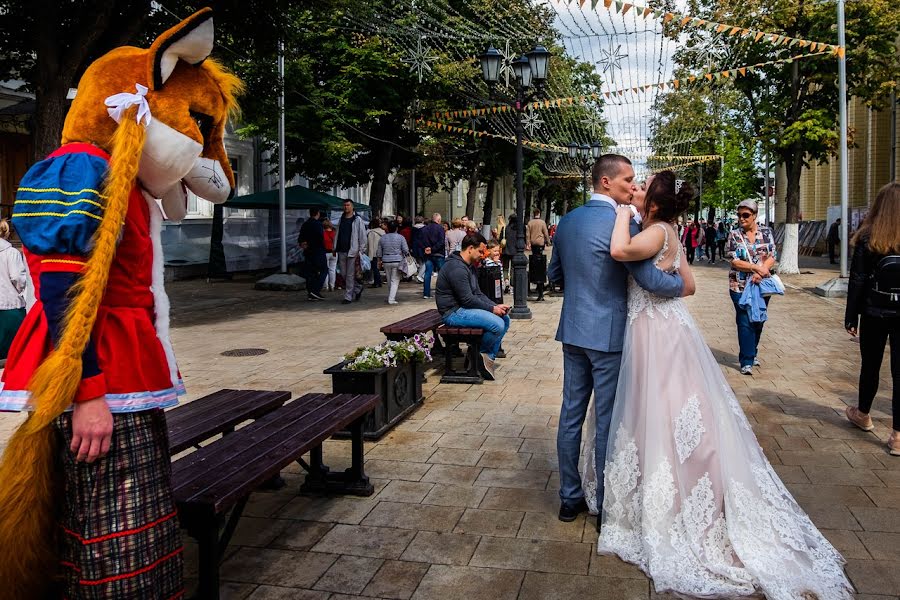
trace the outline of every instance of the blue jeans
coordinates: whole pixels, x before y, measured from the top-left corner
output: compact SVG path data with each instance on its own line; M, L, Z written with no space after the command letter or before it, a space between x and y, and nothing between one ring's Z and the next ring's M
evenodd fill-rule
M434 272L439 271L443 267L446 257L433 255L425 255L425 265L424 281L423 296L430 297L431 295L431 279Z
M763 328L764 322L751 322L750 317L749 310L740 307L739 302L742 294L738 292L730 291L730 295L734 305L736 313L736 321L739 345L739 359L741 367L748 366L752 366L757 355L758 347ZM767 306L770 298L765 296L764 300Z
M597 495L598 506L602 506L604 494L603 477L612 412L615 399L622 356L622 352L603 352L563 343L564 363L564 384L557 439L557 448L560 476L560 500L571 507L584 498L579 467L583 425L587 412L592 393L594 397L596 418L595 456L598 486Z
M491 359L495 359L503 338L510 326L510 320L509 316L500 317L486 310L460 308L443 318L446 325L457 327L467 327L480 328L484 330L482 338L480 352L488 354Z

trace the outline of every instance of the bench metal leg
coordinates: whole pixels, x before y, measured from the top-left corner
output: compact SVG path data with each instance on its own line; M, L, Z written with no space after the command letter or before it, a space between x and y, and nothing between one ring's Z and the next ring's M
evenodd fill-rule
M307 472L305 480L300 489L301 493L316 494L350 494L360 496L371 496L374 492L374 487L364 472L364 446L363 429L365 417L361 417L350 425L352 458L351 467L342 472L331 472L322 462L322 450L320 446L310 451L310 465L298 461Z
M239 522L245 507L249 499L249 495L240 501L232 510L224 529L218 541L218 560L220 564L224 557L227 548Z
M195 522L189 530L190 535L197 540L199 548L199 567L198 572L199 582L197 600L219 600L219 568L221 552L219 544L219 528L221 519L212 514Z
M481 336L445 336L445 372L441 379L441 383L480 384L484 381L479 368L479 363L481 359L479 351L481 340ZM462 342L467 344L466 362L469 365L465 371L458 371L454 369L452 363L451 342Z

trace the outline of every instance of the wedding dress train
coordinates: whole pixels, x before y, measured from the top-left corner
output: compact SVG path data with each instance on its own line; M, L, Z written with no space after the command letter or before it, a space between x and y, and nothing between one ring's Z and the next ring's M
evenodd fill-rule
M707 598L734 597L762 592L772 600L811 598L830 600L851 598L852 587L843 572L844 559L822 535L789 493L765 456L740 405L682 300L658 297L642 289L633 280L629 282L628 322L604 474L604 494L598 552L615 554L641 568L654 582L657 591ZM592 513L598 511L593 441L594 416L592 404L582 457L583 488ZM681 244L669 245L670 228L656 223L666 229L666 243L655 259L656 267L671 271L680 266Z

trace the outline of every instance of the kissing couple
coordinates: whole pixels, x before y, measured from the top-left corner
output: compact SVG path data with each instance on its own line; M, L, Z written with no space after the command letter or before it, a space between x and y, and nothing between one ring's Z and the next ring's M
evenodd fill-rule
M852 599L852 587L844 573L844 559L819 531L789 493L766 458L739 403L681 297L695 293L695 282L673 224L693 199L693 190L668 170L655 174L638 189L630 159L609 153L597 159L592 172L593 195L586 204L568 213L558 225L548 276L552 282L564 284L564 300L556 339L564 345L564 384L557 443L560 477L560 520L573 522L582 511L598 514L598 553L613 554L640 567L654 582L657 592L712 598L730 598L762 593L771 599Z

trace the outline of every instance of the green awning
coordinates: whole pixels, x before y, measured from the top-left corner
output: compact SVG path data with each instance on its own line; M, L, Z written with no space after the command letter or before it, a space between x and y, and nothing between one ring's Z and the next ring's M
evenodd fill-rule
M312 190L302 185L294 185L285 188L286 209L303 209L318 208L324 210L342 210L344 199L328 194ZM277 188L267 191L241 196L237 196L230 199L223 205L227 208L244 209L256 209L279 210L279 196ZM370 206L354 202L354 207L357 212L370 213Z

